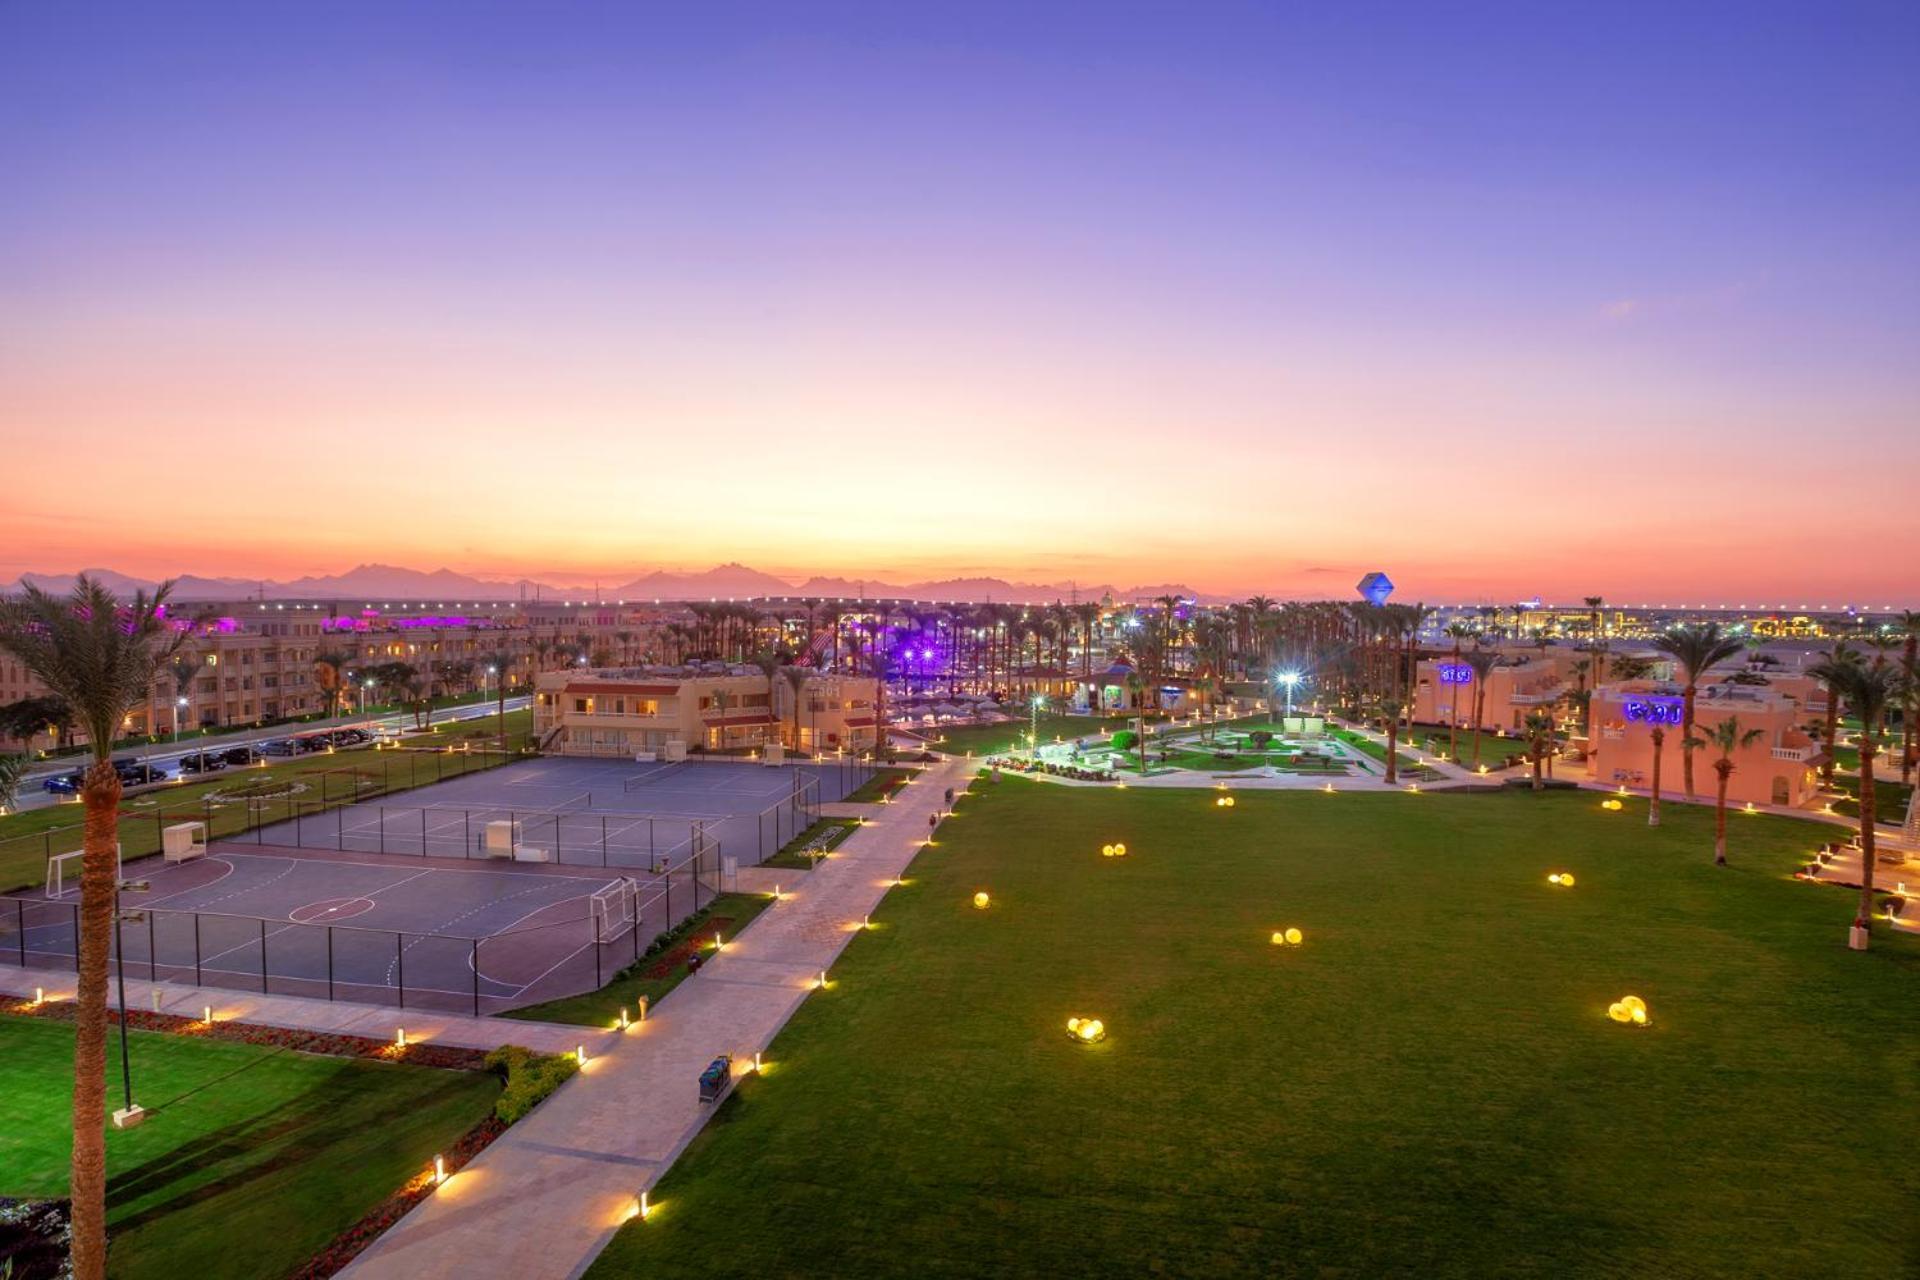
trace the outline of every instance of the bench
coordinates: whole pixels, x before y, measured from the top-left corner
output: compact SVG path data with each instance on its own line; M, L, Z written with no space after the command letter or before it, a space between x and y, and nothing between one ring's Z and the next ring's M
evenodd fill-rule
M166 827L163 831L163 861L169 863L181 863L204 856L207 850L207 825L200 821L191 821Z

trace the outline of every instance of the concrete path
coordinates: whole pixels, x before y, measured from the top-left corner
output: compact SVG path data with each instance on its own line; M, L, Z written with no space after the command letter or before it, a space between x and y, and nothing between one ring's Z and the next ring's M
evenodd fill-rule
M584 1271L627 1217L637 1192L654 1184L712 1113L698 1101L697 1075L717 1054L732 1053L737 1075L751 1069L754 1052L765 1049L918 851L948 786L960 789L973 766L953 761L928 768L890 804L872 808L871 820L699 972L672 991L645 1023L590 1048L585 1070L388 1231L344 1273L356 1280L422 1280L429 1277L513 1277L518 1280L576 1276Z
M585 1040L589 1045L612 1034L574 1026L512 1019L484 1018L360 1003L261 995L214 987L206 988L128 977L127 1002L129 1009L152 1010L198 1019L210 1005L217 1019L392 1040L398 1028L405 1028L410 1041L484 1049L512 1043L547 1053L570 1053ZM75 995L75 974L0 964L0 992L27 999L42 987L48 1000L72 1000ZM110 985L109 998L117 1000L117 990Z

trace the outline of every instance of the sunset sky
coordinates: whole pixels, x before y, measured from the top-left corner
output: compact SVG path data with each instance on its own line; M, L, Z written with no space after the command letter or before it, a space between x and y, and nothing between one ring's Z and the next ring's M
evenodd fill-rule
M1004 4L555 5L0 4L0 580L26 570L296 577L367 561L576 581L738 560L771 572L915 580L964 574L1342 597L1374 567L1420 598L1920 599L1920 6Z

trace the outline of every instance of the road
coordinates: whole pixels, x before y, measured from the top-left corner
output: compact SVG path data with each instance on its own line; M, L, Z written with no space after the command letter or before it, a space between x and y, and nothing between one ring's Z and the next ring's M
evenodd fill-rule
M116 758L131 758L172 770L184 756L332 728L351 727L412 727L414 713L407 711L370 717L346 716L331 719L237 730L230 734L206 735L175 744L160 742L140 751L116 752ZM18 812L60 802L60 798L46 792L41 785L46 778L71 772L85 764L85 756L71 756L45 762L32 769L21 781L14 808ZM499 707L493 700L437 709L432 714L432 724L459 722L496 716ZM504 706L509 713L530 706L529 696L508 697Z

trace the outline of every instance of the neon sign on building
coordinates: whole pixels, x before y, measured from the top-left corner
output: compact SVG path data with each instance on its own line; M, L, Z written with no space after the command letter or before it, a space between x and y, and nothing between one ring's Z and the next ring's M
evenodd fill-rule
M1444 684L1467 684L1472 682L1473 669L1470 665L1459 663L1443 663L1438 666L1440 681Z
M1683 722L1683 699L1675 697L1641 697L1626 699L1623 704L1623 712L1627 721L1663 726L1680 726Z

